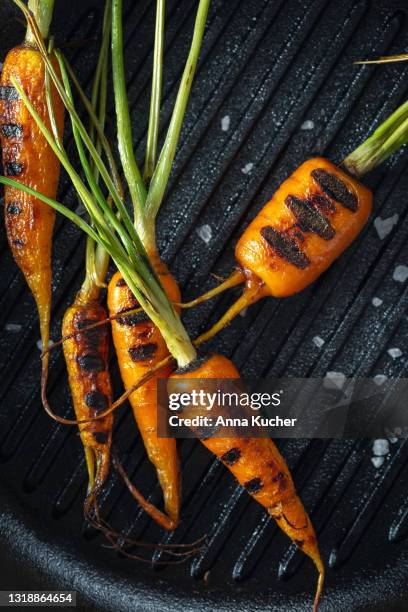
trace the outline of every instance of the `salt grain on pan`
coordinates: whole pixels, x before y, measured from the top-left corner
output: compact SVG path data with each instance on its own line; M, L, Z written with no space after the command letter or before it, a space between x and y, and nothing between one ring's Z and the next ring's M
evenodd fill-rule
M373 381L377 386L381 386L387 380L387 376L382 374L379 374L374 376Z
M377 297L375 297L372 299L372 303L374 307L378 307L382 305L383 304L383 300Z
M371 460L373 464L376 469L380 468L383 465L384 461L384 457L372 457Z
M320 348L325 344L325 340L319 336L314 336L312 340L316 347Z
M42 343L41 339L39 340L38 340L36 344L39 350L42 351L43 349ZM53 345L53 341L51 340L49 340L48 346L49 348Z
M248 307L246 307L242 309L239 314L240 314L241 317L245 317L247 313L248 309Z
M307 120L302 123L301 128L303 130L313 130L315 126L314 122L311 120Z
M393 280L403 283L408 279L408 267L404 265L397 265L395 269L393 275Z
M402 351L398 348L392 348L387 351L390 356L394 359L396 359L402 356Z
M389 452L389 441L386 439L376 439L373 443L372 451L374 455L378 457L382 457L386 456Z
M20 332L22 328L22 325L13 323L9 323L5 325L5 330L11 332Z
M382 240L391 232L393 228L398 222L398 218L399 218L398 214L394 214L394 215L385 219L378 217L374 220L374 226L377 231L379 238Z
M199 227L198 227L196 231L199 236L205 243L209 243L212 237L212 231L211 227L207 224L204 225Z
M255 165L251 162L249 162L241 169L242 173L246 174L250 174L254 166Z
M221 119L221 127L222 131L228 131L228 130L230 126L230 117L228 114Z
M323 382L325 388L334 389L342 389L346 381L346 377L343 373L334 371L328 371L324 379L324 384Z

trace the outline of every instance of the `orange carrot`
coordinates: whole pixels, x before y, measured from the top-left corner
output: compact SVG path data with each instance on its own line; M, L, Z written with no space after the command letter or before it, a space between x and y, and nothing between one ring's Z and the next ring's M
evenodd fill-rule
M108 289L108 304L110 316L116 316L112 323L113 340L122 378L126 389L131 388L138 380L149 372L152 368L169 354L166 344L158 329L144 313L125 315L129 311L138 307L138 303L118 271L111 279ZM167 529L174 529L178 523L180 508L180 480L176 441L170 438L158 438L157 433L157 399L156 386L158 378L166 378L172 369L167 366L146 383L130 395L129 400L149 458L156 470L163 493L165 510L168 516L161 514L159 520L160 524ZM176 302L180 301L180 293L177 282L155 252L151 258L160 280L170 299Z
M237 244L235 254L241 269L232 274L230 278L216 289L191 303L195 304L222 291L233 284L246 283L242 295L213 327L198 338L198 345L206 341L228 324L242 309L266 296L283 297L292 295L302 290L317 279L352 242L363 228L372 210L372 193L357 180L324 158L314 158L302 164L280 187L244 232Z
M300 499L297 495L289 469L274 442L268 438L232 438L210 437L200 441L223 462L249 494L269 512L283 532L307 555L312 559L319 573L319 577L314 605L316 611L323 586L324 578L324 566L321 559L314 529ZM169 393L180 392L188 392L190 383L192 389L197 388L197 379L238 379L239 374L233 363L223 356L214 354L190 363L186 368L176 371L169 377L168 384Z
M44 62L38 49L31 39L30 30L28 30L25 43L11 50L6 57L3 67L0 83L0 137L2 148L3 167L5 175L11 177L51 198L55 198L60 174L60 163L43 136L31 114L21 100L11 80L13 76L23 88L45 124L50 127L46 95ZM36 302L39 315L41 336L43 347L48 347L51 303L51 261L52 235L55 218L55 211L38 199L10 186L5 186L5 221L8 239L15 261L23 273ZM53 86L51 87L51 99L55 115L56 126L61 136L63 131L64 107ZM48 31L48 23L42 28ZM45 371L47 366L47 357L44 364Z

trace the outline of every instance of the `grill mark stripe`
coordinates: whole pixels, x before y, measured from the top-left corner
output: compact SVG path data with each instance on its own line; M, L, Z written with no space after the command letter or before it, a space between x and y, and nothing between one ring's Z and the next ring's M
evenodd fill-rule
M320 211L315 208L310 200L303 200L291 195L285 199L285 204L296 218L300 228L304 232L310 232L316 234L325 240L333 239L335 232L330 222Z
M266 226L260 230L261 235L273 250L277 253L277 255L292 264L301 269L305 269L310 263L309 258L300 249L295 240L277 231L270 226Z
M12 202L7 205L6 210L7 214L12 215L18 215L22 212L22 208L16 203Z
M108 436L107 433L100 431L95 431L91 433L96 442L102 444L106 444L108 440Z
M228 451L221 456L221 461L226 464L226 465L231 466L238 462L241 456L241 450L237 447L233 447Z
M3 124L0 129L3 136L7 138L12 138L21 139L21 138L23 134L23 129L21 124L17 124L12 123L8 124Z
M22 163L12 161L10 162L6 162L4 166L5 175L8 176L17 176L21 174L23 170L24 167Z
M156 343L150 343L146 344L143 344L139 346L128 349L128 352L133 362L145 361L149 360L154 357L158 347Z
M244 483L244 487L249 494L254 495L258 493L263 487L264 486L262 481L260 477L256 477Z
M100 372L104 371L105 367L104 360L98 355L87 354L79 357L77 359L78 364L80 369L85 371L92 372Z
M0 100L5 101L9 101L18 100L19 96L18 92L16 88L12 86L0 86Z
M340 204L344 207L352 212L356 212L358 208L358 198L339 177L322 169L318 168L311 171L311 176L315 182L326 195Z
M85 402L88 407L93 409L97 412L103 411L108 408L109 402L108 397L99 390L95 390L86 394L85 398Z

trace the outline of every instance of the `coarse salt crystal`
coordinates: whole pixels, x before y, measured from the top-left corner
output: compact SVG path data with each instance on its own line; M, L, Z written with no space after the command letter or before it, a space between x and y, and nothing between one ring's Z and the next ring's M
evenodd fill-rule
M212 230L208 223L197 228L197 233L202 240L206 243L209 243L212 237Z
M403 283L408 279L408 267L404 265L397 265L395 269L393 275L393 280Z
M334 389L332 388L338 389L342 389L346 381L346 377L343 373L334 371L328 371L324 379L324 387Z
M396 359L402 356L402 351L398 348L391 348L386 352L394 359Z
M230 117L228 114L221 119L221 127L222 131L228 131L228 130L230 126Z
M374 307L378 307L382 305L383 304L383 300L377 297L375 297L372 299L372 303Z
M5 330L11 332L17 332L21 331L22 327L22 325L13 323L9 323L5 325Z
M255 165L251 162L249 162L241 169L242 173L246 174L250 174L254 166Z
M375 441L374 439L372 451L375 456L380 457L386 456L389 452L389 441L386 439L376 439Z
M310 120L307 120L302 123L301 128L303 130L310 130L314 129L315 126L314 121Z
M36 344L39 350L41 351L43 350L42 339L38 340ZM49 348L53 345L53 341L51 340L49 340L48 346Z
M399 217L398 214L394 214L394 215L385 219L378 217L374 220L374 226L377 232L380 239L382 240L391 232L393 228L398 222Z
M316 347L320 348L325 344L325 340L319 336L314 336L312 340Z
M387 376L382 374L378 374L374 376L373 380L376 385L381 386L387 380Z
M376 469L380 468L383 465L384 461L384 457L372 457L371 460L373 464Z
M248 307L246 307L242 309L239 314L240 314L241 317L245 317L247 313L248 309Z

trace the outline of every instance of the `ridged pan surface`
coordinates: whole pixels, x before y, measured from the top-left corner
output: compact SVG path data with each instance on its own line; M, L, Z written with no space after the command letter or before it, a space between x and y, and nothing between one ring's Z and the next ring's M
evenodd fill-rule
M213 274L226 277L234 264L233 251L238 236L281 182L305 159L319 153L339 162L408 96L408 62L378 67L353 65L355 60L405 52L408 47L408 15L405 2L334 0L213 0L197 74L166 199L159 217L159 248L180 283L186 300L214 284ZM184 507L180 526L172 537L161 532L136 506L115 475L111 476L101 511L115 527L143 541L191 542L207 533L208 546L202 554L182 565L151 567L124 558L103 546L103 538L83 526L82 503L85 491L85 467L77 431L52 422L42 411L39 393L39 331L33 301L7 247L4 227L1 223L0 326L0 520L2 564L19 562L22 581L36 586L76 590L83 609L113 610L309 610L316 580L313 567L289 543L263 511L234 481L229 473L195 440L180 441ZM268 299L247 310L210 345L232 358L244 376L320 377L330 370L349 376L406 376L408 352L408 284L395 279L396 266L408 266L408 151L402 151L365 179L375 196L374 214L360 237L316 283L299 295L283 300ZM402 610L408 598L408 444L403 440L390 444L390 452L380 469L373 466L372 440L290 440L279 444L291 468L298 488L317 529L329 576L321 610ZM142 161L146 132L154 24L154 2L124 2L126 33L126 66L138 156ZM85 84L90 83L98 47L94 37L100 30L103 2L75 0L57 3L53 32ZM52 339L59 339L62 315L82 281L84 239L74 227L59 218L55 232ZM164 135L191 37L196 1L167 0L162 129ZM153 501L160 503L160 492L128 408L116 413L115 441L131 477ZM52 352L48 399L62 416L73 415L61 352ZM0 3L0 58L23 38L23 22L10 1ZM185 315L187 327L194 335L214 321L236 297L234 291ZM76 210L78 201L65 179L60 187L60 199ZM112 359L116 396L121 390L117 369ZM396 222L384 236L382 221L392 218ZM114 115L110 107L110 130L114 136Z

